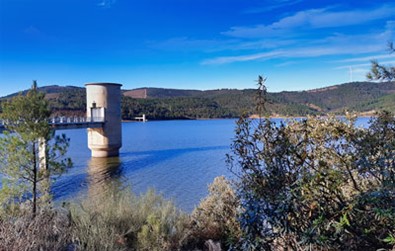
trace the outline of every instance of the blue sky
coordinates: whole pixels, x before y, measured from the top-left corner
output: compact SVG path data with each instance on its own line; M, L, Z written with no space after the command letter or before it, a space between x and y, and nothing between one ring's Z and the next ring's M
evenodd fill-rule
M387 53L387 42L395 39L395 4L392 0L370 1L360 0L356 1L250 0L40 0L0 0L0 97L30 87L33 78L40 86L53 84L82 86L88 82L113 82L122 83L124 89L143 87L161 87L190 89L253 88L258 75L266 76L269 91L302 90L321 87L351 81L363 81L370 64L370 59L376 59L385 64L395 64L395 55Z

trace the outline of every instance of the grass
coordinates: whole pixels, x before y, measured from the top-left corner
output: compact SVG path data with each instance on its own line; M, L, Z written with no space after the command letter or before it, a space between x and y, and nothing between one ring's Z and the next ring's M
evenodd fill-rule
M72 235L79 250L177 250L181 245L183 234L188 222L187 215L178 210L172 202L155 193L153 190L149 190L147 193L137 196L129 192L122 192L118 193L112 192L105 194L100 198L85 201L80 205L74 205L70 208L73 221Z

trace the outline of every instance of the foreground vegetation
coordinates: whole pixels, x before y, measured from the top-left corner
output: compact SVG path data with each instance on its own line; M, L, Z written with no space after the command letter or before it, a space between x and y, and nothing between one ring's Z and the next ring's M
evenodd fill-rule
M219 177L211 186L209 196L189 215L177 209L171 201L165 199L151 190L144 194L138 196L126 190L122 191L111 189L99 197L87 199L79 204L66 204L59 208L43 208L34 216L21 205L13 215L0 211L0 250L151 250L199 250L210 247L220 247L219 241L223 241L226 248L226 241L232 233L232 238L238 237L240 231L237 225L235 197L229 183L223 177ZM234 195L230 199L228 195Z
M376 250L380 248L391 248L395 243L395 119L392 113L384 112L374 119L368 129L357 128L354 123L355 117L350 116L346 119L339 119L333 116L322 118L310 117L305 120L288 122L279 126L269 120L252 121L243 119L239 120L232 155L228 158L239 178L236 191L240 200L240 223L244 234L237 247L244 250L276 250L281 246L295 250Z
M276 250L280 248L296 250L366 250L389 249L395 245L395 118L393 113L383 111L371 121L368 128L358 128L355 124L356 116L349 115L345 118L338 118L332 115L325 117L311 117L297 121L292 121L278 125L268 119L251 120L241 118L238 122L235 139L232 148L232 154L228 156L228 161L238 177L236 189L240 204L239 221L243 234L235 249L250 250ZM259 77L258 112L265 113L266 93L265 80Z

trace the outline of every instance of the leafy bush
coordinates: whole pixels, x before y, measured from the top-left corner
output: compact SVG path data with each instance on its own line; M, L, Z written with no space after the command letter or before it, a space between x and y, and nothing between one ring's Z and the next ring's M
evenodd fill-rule
M394 233L395 217L395 122L393 114L384 111L373 121L367 130L355 127L355 117L338 118L331 116L323 118L314 117L279 125L267 119L256 120L242 119L238 122L235 140L232 147L234 154L228 157L233 168L240 176L237 193L240 198L242 210L240 219L244 235L239 245L243 250L266 249L278 249L280 245L297 250L308 248L348 250L391 248L390 240Z

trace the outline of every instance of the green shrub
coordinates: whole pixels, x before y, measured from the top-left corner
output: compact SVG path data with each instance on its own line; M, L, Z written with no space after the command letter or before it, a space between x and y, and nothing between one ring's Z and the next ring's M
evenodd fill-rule
M279 126L267 119L257 120L241 119L238 123L235 140L232 147L233 153L230 159L234 169L238 168L240 178L237 191L242 207L240 221L244 234L239 249L248 250L264 249L275 250L282 246L296 250L303 250L309 248L335 250L373 250L392 247L391 238L394 234L395 218L395 121L393 113L383 112L373 119L369 128L363 129L355 127L355 117L341 118L330 116L322 118L312 117L297 121L290 121Z
M211 239L216 242L220 242L223 246L228 247L237 242L241 234L239 224L237 220L237 210L239 202L233 190L229 181L223 176L220 176L215 178L214 182L209 187L209 195L200 202L200 203L191 214L191 221L188 240L190 246L193 242L193 246L203 248L205 242Z
M180 244L187 221L187 216L178 210L171 201L166 201L162 196L155 194L154 190L150 190L145 194L138 196L128 192L115 192L107 194L102 197L89 200L78 206L71 206L73 225L73 236L78 250L177 250L180 246Z

